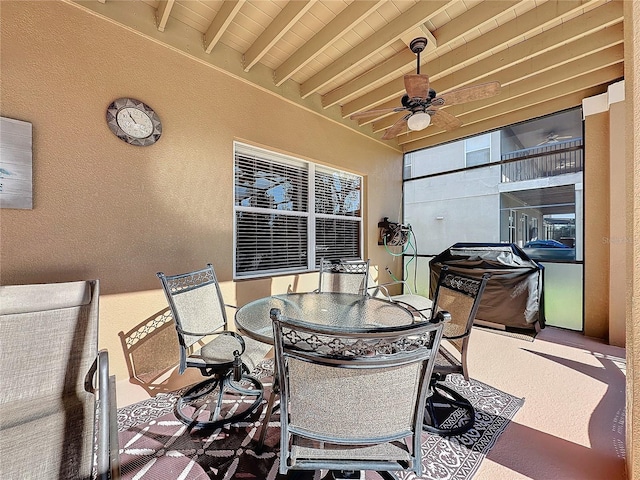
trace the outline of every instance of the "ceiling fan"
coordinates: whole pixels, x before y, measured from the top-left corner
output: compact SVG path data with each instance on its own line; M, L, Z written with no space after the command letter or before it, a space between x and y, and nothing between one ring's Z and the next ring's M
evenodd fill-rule
M491 82L473 86L463 87L438 96L434 89L429 88L429 77L425 74L420 74L420 54L426 47L428 40L424 37L418 37L411 41L409 46L412 52L417 55L417 73L404 75L404 81L406 93L401 100L402 106L391 108L370 110L353 114L350 118L355 119L364 117L389 113L407 111L408 113L386 130L381 139L388 140L394 138L402 132L406 126L410 130L423 130L431 123L446 130L452 130L461 126L462 122L451 114L438 109L443 106L453 105L487 98L498 94L500 90L500 82Z
M571 136L573 135L558 136L560 135L553 133L555 132L550 132L544 141L536 145L536 146L540 146L551 143L557 143L562 140L566 140L574 137Z

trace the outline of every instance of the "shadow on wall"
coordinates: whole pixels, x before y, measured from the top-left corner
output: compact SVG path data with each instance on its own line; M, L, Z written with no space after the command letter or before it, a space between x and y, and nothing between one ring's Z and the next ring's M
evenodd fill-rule
M128 370L131 383L140 386L151 396L161 393L174 391L189 383L194 383L204 378L194 369L195 376L192 382L185 383L187 373L180 375L177 368L179 363L179 345L174 322L170 311L167 307L143 321L127 332L118 332L120 339Z

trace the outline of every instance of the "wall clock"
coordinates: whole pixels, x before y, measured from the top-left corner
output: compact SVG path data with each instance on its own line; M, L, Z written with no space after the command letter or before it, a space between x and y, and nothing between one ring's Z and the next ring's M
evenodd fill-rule
M107 123L111 131L120 139L132 145L141 146L146 146L154 144L160 137L162 133L162 127L160 119L153 109L141 101L127 97L114 100L107 109L106 116Z

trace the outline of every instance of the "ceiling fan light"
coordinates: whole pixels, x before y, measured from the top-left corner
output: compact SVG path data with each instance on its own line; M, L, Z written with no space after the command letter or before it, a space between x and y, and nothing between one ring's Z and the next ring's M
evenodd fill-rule
M419 112L410 116L407 121L407 125L410 130L415 131L419 131L424 129L428 127L431 121L431 117L428 113L424 112Z

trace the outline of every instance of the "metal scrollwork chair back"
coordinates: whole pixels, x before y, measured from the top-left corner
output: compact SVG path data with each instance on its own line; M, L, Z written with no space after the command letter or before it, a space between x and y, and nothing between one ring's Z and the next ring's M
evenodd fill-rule
M274 331L276 368L280 384L281 404L281 448L280 473L303 470L374 470L389 478L389 471L408 470L421 476L421 437L425 399L429 390L428 385L442 333L442 324L422 322L377 332L352 331L308 324L282 316L279 310L273 309L271 313Z
M431 432L446 435L455 435L465 432L473 426L475 419L475 413L470 401L442 382L447 375L458 372L469 382L469 375L467 361L469 340L474 320L486 285L491 275L487 272L480 278L473 278L462 274L451 272L447 266L443 266L434 295L431 319L444 314L448 317L448 321L444 324L443 341L437 357L431 384L433 394L427 400L424 429ZM452 427L443 425L455 409L462 409L467 413ZM447 344L457 351L457 355L446 348Z
M179 370L181 374L189 367L198 368L203 376L210 377L183 392L176 405L176 414L181 421L193 428L214 428L240 420L249 416L262 401L263 387L259 380L249 375L248 368L242 363L242 356L245 352L245 342L243 337L228 329L226 310L218 282L212 264L207 264L206 268L192 272L169 276L160 271L157 275L160 279L173 316L180 346L180 359ZM243 401L242 396L255 398L253 402Z
M317 291L322 293L325 292L348 293L366 295L367 291L369 272L369 260L364 261L356 260L330 260L322 258L320 261L319 286Z

